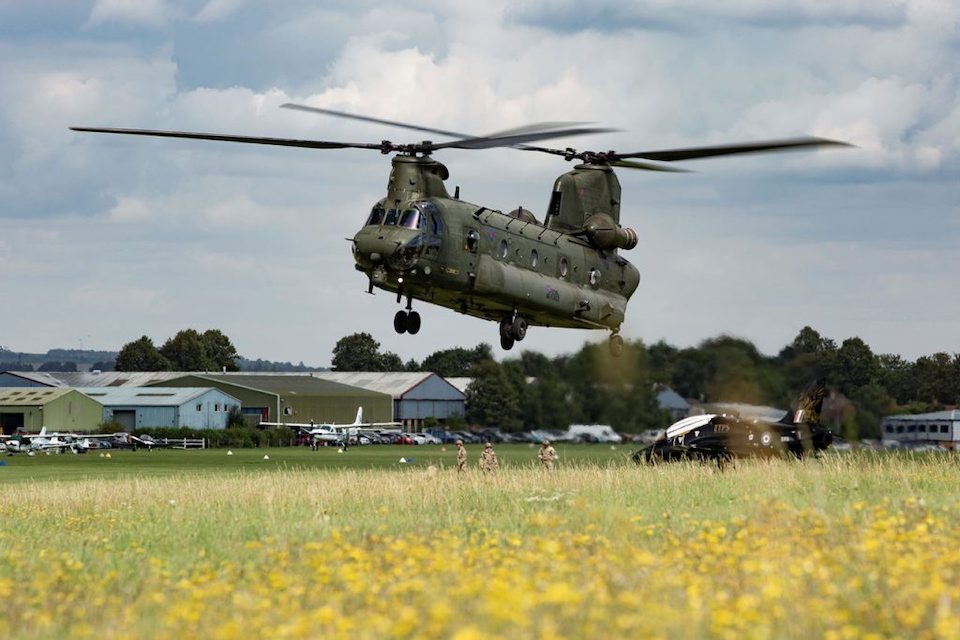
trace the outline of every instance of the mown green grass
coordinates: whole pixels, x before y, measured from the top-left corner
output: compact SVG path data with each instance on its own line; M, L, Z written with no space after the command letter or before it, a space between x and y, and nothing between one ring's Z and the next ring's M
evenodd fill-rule
M144 477L160 477L172 475L243 472L269 472L290 470L337 469L399 469L432 465L448 468L455 466L455 449L452 445L443 447L435 445L411 446L380 445L376 446L352 447L341 453L334 447L323 447L313 452L307 447L293 447L232 450L230 456L227 449L189 450L159 449L153 451L103 450L82 454L40 454L32 457L22 453L0 457L7 464L0 467L0 486L10 483L40 480L69 480ZM632 446L590 445L557 445L562 460L582 464L627 464ZM495 447L504 467L536 465L537 446L514 444ZM469 462L476 466L482 445L467 445ZM411 460L406 464L399 463L401 457Z

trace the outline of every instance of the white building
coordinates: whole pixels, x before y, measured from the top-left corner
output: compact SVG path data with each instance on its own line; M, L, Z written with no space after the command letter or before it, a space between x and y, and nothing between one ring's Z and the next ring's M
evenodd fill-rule
M920 414L908 414L884 417L881 422L882 439L904 442L927 442L939 444L951 448L957 447L960 440L960 409Z

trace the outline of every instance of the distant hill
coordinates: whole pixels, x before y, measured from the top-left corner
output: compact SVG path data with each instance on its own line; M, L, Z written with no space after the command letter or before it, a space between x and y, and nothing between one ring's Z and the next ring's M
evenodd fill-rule
M81 350L77 349L50 349L46 354L19 352L0 346L0 371L12 370L17 371L87 371L94 370L109 371L113 370L118 351ZM276 362L262 359L252 360L241 357L236 361L241 371L256 372L310 372L327 370L324 368L305 365L302 361L298 364L287 362Z

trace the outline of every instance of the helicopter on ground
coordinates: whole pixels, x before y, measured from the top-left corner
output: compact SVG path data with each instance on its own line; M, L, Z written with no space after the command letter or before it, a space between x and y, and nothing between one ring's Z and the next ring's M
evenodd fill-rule
M744 419L737 415L719 415L711 414L691 416L676 422L667 429L664 436L652 444L634 453L631 458L639 464L684 460L714 460L720 463L738 457L770 457L790 455L800 458L807 454L816 454L828 448L834 439L831 430L820 422L821 407L826 393L826 379L820 378L810 383L799 396L796 410L785 414L778 422Z
M609 347L614 356L623 352L623 340L619 333L630 298L639 285L640 271L619 253L637 246L637 232L620 224L621 187L613 167L657 171L686 172L662 163L718 156L831 146L850 146L843 142L813 137L714 146L624 153L584 151L533 146L528 143L549 139L612 131L570 122L541 123L484 136L476 136L315 107L287 103L286 108L387 125L451 137L454 141L396 144L386 140L378 143L350 143L142 129L71 127L74 131L180 138L325 149L359 148L394 154L385 197L376 202L351 244L356 269L366 274L368 293L378 288L395 294L397 303L407 302L392 320L396 333L418 334L422 321L411 305L415 299L498 322L502 349L508 350L525 337L529 326L561 327L610 330ZM523 206L507 213L459 199L459 186L451 197L444 183L450 176L447 167L431 157L443 149L480 149L504 147L544 153L582 162L555 180L543 222Z

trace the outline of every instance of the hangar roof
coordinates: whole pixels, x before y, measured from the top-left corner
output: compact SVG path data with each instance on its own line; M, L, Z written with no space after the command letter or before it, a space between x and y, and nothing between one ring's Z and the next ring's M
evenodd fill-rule
M84 387L77 389L88 396L92 397L104 405L175 406L180 406L212 391L230 397L219 389L191 387Z
M108 372L6 372L22 378L53 387L139 387L161 382L186 375L182 372L124 372L110 371Z
M71 389L59 388L33 387L19 387L17 388L0 388L0 406L36 406L43 405L72 391Z
M389 394L395 399L399 399L426 381L434 377L456 390L461 391L446 379L432 372L342 372L324 371L311 374L316 377L348 385Z
M317 377L308 374L290 375L279 375L248 373L195 373L182 375L193 375L203 379L224 382L241 386L269 391L282 394L307 394L317 396L378 396L383 393Z

